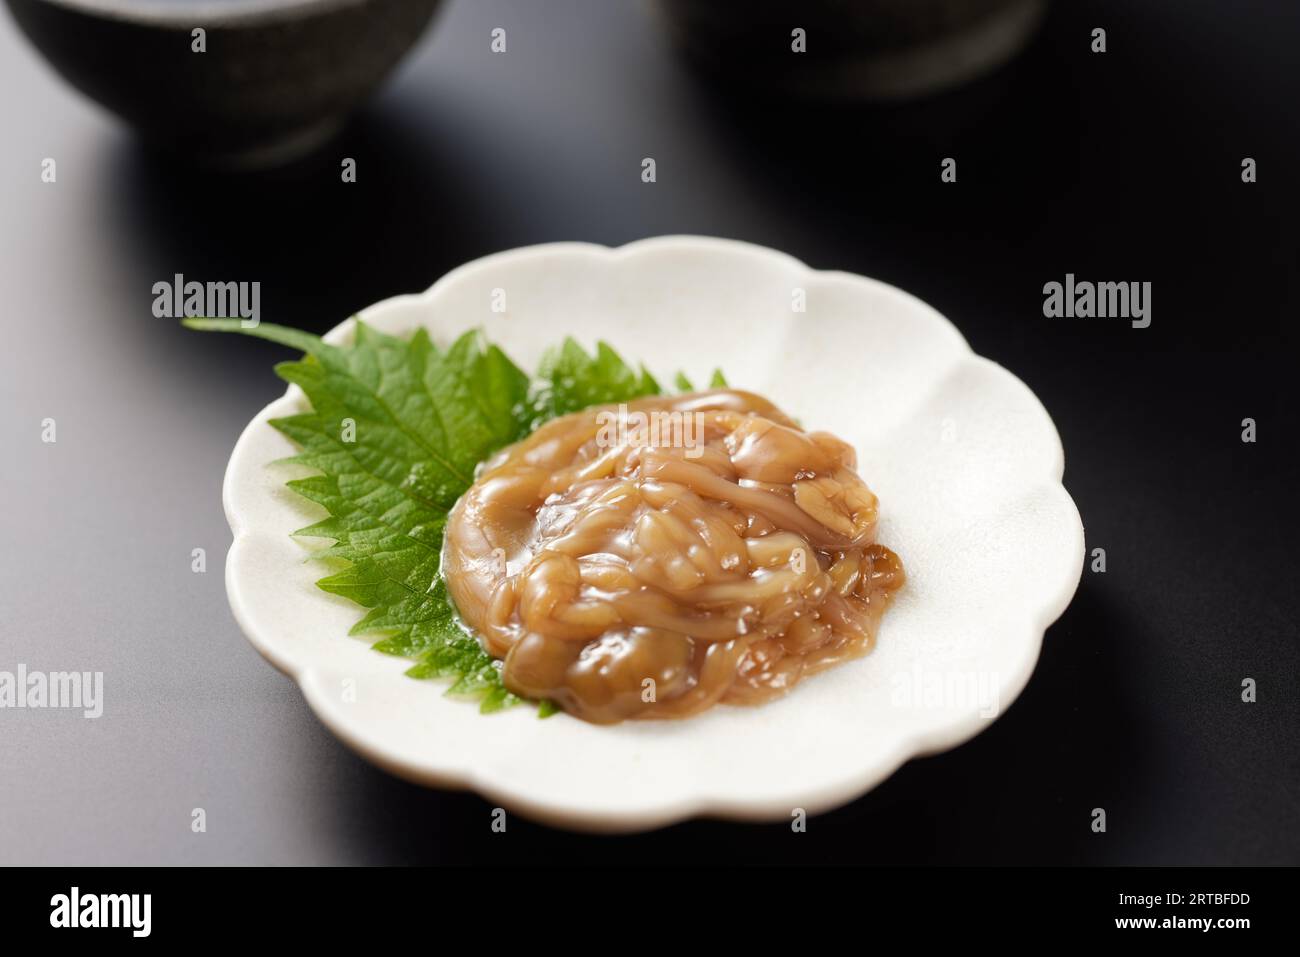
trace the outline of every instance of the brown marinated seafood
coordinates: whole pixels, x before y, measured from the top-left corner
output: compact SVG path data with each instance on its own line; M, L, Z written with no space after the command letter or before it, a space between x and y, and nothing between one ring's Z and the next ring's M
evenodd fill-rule
M553 701L575 716L597 723L690 716L716 703L755 704L787 692L802 678L871 649L882 613L905 578L900 558L876 541L877 499L857 473L853 447L825 432L807 432L761 396L738 390L717 390L596 407L553 420L488 460L449 517L442 561L449 592L463 620L502 664L504 683L517 695Z

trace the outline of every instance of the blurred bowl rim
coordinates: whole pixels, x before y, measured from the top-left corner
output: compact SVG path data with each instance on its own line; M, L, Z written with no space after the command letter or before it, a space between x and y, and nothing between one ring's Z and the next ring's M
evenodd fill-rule
M368 6L377 0L205 0L195 3L184 0L8 0L63 8L67 11L106 20L153 26L194 28L208 26L253 25L265 22L298 18L309 11L313 15L332 13L340 8Z

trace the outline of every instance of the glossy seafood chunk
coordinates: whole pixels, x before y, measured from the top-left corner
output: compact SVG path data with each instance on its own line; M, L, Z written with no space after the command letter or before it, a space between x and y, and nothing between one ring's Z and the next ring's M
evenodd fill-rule
M577 717L596 722L690 716L718 702L755 704L789 691L802 677L869 650L884 610L905 576L896 554L875 541L878 500L857 474L853 448L827 433L806 432L767 400L746 391L722 390L598 407L554 420L492 458L449 516L443 566L450 593L464 621L502 662L505 685L522 696L551 699Z

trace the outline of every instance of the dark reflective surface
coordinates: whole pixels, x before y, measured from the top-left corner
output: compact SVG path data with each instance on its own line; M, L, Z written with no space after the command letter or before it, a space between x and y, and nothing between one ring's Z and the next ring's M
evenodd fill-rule
M57 83L6 22L0 30L4 144L0 159L6 345L1 350L0 668L104 670L106 714L96 722L60 713L0 711L0 862L415 862L500 860L1241 863L1298 862L1300 826L1295 571L1295 318L1298 302L1296 74L1289 66L1300 17L1278 4L1057 4L1035 46L1007 69L964 90L921 104L829 110L723 93L679 64L644 6L633 3L502 4L454 2L382 96L323 154L289 169L242 178L193 172L138 147L118 126ZM953 753L912 763L863 800L811 822L809 830L693 822L650 836L611 839L566 835L512 819L506 837L490 833L490 806L473 796L428 792L392 779L348 752L313 719L293 685L266 665L239 634L226 606L220 567L229 536L220 507L220 476L239 430L281 387L269 367L285 353L266 344L187 333L151 315L152 283L172 277L261 281L263 318L322 331L371 301L425 287L458 263L508 247L567 238L614 244L671 231L725 235L781 248L818 267L854 270L903 286L949 315L976 349L1019 374L1052 412L1067 450L1066 482L1084 517L1090 546L1107 549L1108 573L1086 574L1076 601L1048 635L1038 671L1021 699L984 734ZM1153 326L1042 318L1042 284L1065 276L1153 282ZM1106 25L1111 53L1087 53L1088 30ZM941 157L958 158L958 184L938 183ZM509 29L508 54L488 53L492 27ZM1258 158L1260 183L1240 183L1241 157ZM1258 444L1238 441L1244 416L1259 420ZM657 158L658 183L640 182L641 157ZM358 183L339 182L343 156L358 160ZM1258 704L1239 702L1242 678L1259 682ZM58 444L39 442L44 417L58 419ZM57 159L58 183L40 183L40 160ZM1092 808L1107 808L1107 834L1089 831ZM190 572L192 548L207 549L208 573ZM208 833L190 832L193 808L207 811Z

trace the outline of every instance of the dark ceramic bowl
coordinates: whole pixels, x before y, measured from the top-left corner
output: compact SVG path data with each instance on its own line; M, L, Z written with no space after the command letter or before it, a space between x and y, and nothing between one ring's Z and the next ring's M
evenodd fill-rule
M327 139L409 50L429 22L440 0L5 0L20 28L60 74L77 89L127 120L149 140L203 162L232 165L268 165L303 154ZM194 29L203 28L206 52L194 52Z
M992 70L1015 55L1033 35L1045 11L1048 0L744 0L743 4L721 0L658 0L671 32L693 63L727 83L748 91L764 89L800 97L849 100L884 100L908 98L948 90ZM793 29L805 30L806 54L791 52Z

